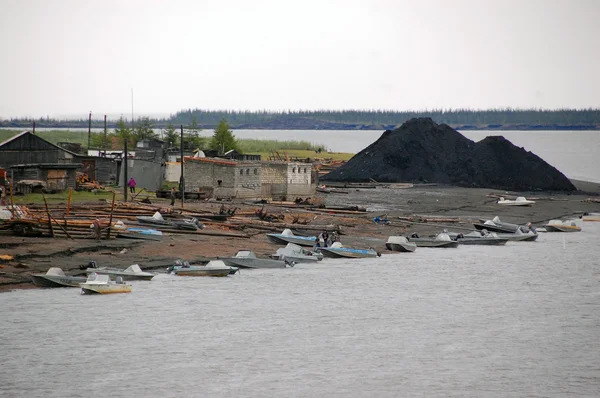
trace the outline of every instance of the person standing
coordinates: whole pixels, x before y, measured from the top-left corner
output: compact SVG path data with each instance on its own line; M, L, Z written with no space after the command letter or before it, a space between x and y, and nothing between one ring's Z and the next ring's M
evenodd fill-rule
M174 206L175 205L176 193L175 187L173 187L170 192L170 197L171 201L170 206Z
M131 177L128 183L129 188L131 193L135 193L136 182L134 178L132 177Z

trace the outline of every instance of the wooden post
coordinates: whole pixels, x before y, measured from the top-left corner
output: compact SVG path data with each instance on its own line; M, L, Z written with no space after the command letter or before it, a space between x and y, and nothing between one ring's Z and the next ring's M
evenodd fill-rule
M181 168L180 185L181 201L181 205L182 209L184 208L185 198L185 189L184 166L184 134L183 125L181 125L181 131L180 148Z
M66 228L65 228L61 225L60 224L56 219L49 214L49 216L62 230L67 236L69 239L74 240L74 238L67 232ZM66 224L66 219L65 222Z
M107 239L110 239L110 236L112 224L113 215L115 204L115 200L116 194L117 193L113 192L113 197L112 202L110 215L109 219L109 223L107 235Z
M70 214L71 201L72 195L72 189L70 186L69 191L68 200L66 212L66 215L69 216Z
M47 214L48 216L48 221L51 234L52 237L54 237L53 226L52 227L51 217L47 203L45 196L44 194L43 197Z
M11 211L13 219L17 217L15 217L16 213L14 207L13 188L13 182L11 177L11 180L9 184L10 197L11 207Z

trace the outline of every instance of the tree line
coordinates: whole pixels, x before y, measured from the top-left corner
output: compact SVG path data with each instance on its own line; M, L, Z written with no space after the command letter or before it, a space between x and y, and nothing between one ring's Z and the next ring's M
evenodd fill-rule
M369 128L378 129L398 126L409 119L419 117L428 117L439 123L444 123L457 127L466 127L495 128L505 126L525 126L553 128L563 126L570 126L582 128L600 128L600 109L556 109L552 110L536 109L521 109L503 108L482 110L464 109L441 109L414 111L372 110L299 110L277 111L266 110L260 111L188 109L179 111L167 118L138 118L136 123L150 122L154 128L167 128L171 125L176 126L182 125L193 130L194 124L210 129L218 126L221 120L227 120L231 128L268 128L278 121L293 127L296 120L309 120L342 125L346 125L350 128ZM35 121L37 127L56 128L88 128L88 119L54 119L47 117L36 118L13 118L0 120L0 127L31 127ZM104 125L102 120L92 120L92 128L102 128ZM110 128L115 128L119 120L112 120L107 123ZM327 128L321 124L319 128Z

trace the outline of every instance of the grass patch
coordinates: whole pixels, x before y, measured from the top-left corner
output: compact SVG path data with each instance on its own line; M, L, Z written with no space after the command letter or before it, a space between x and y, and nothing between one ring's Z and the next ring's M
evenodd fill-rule
M290 159L294 158L305 159L307 158L315 160L348 160L355 155L351 153L325 152L317 153L313 150L297 150L279 149L277 151L284 160L286 154ZM272 152L258 152L263 160L268 160L272 156Z

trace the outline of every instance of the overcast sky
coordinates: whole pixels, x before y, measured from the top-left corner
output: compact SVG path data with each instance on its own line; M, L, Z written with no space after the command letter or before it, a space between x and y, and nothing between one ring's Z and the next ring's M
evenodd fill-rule
M0 117L81 115L130 114L133 88L135 114L169 114L186 108L269 110L298 109L409 109L522 107L550 108L569 107L600 107L600 0L557 1L553 0L492 1L426 0L405 1L297 0L215 0L168 1L0 0L0 47L2 54L0 73Z

